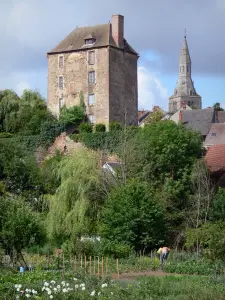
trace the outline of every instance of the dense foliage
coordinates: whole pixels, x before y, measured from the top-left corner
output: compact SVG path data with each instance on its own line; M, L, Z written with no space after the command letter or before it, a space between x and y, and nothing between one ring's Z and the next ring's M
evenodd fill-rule
M58 119L51 114L47 108L45 101L38 92L25 90L21 98L11 90L0 91L0 187L1 207L0 246L7 253L21 254L23 249L33 247L41 247L44 241L53 252L54 247L63 248L66 253L73 255L83 253L95 255L105 254L120 257L141 251L147 253L165 243L172 247L191 249L213 261L224 260L224 240L219 238L224 235L225 199L224 189L219 189L212 180L203 159L202 141L200 135L170 121L161 121L161 113L152 114L147 125L143 129L132 126L123 126L117 122L110 123L108 132L103 124L96 124L94 128L87 120L85 113L84 96L80 93L80 105L68 108L62 108ZM59 134L66 130L70 135L71 139L84 145L77 144L78 148L73 154L65 152L48 155L48 148ZM82 237L91 238L99 236L98 243L92 241L83 242ZM17 238L17 228L23 228L18 235L19 244ZM112 158L117 161L110 165Z

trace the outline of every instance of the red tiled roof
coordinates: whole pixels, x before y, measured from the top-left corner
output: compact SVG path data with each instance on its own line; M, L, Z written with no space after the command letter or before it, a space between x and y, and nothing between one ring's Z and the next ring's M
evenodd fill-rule
M205 159L210 171L213 172L217 172L223 170L225 171L225 144L220 144L222 145L214 145L211 147L209 149L206 154L206 155Z

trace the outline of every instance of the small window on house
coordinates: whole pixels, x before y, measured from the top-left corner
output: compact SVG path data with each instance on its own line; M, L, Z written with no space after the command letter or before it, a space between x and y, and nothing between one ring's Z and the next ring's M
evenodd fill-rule
M95 82L95 71L91 71L90 73L89 71L88 80L89 85L90 84L94 84Z
M89 94L88 103L90 106L94 104L95 100L94 94Z
M85 43L86 45L90 45L94 43L95 41L95 39L91 38L93 39L85 39Z
M73 94L75 93L75 83L74 82L70 82L70 93Z
M94 124L95 122L95 116L93 115L89 115L89 117L91 124Z
M95 63L95 51L89 51L88 54L88 61L89 65L94 65Z
M63 68L64 64L64 58L61 54L61 56L59 56L59 68Z
M59 89L63 89L63 76L59 76Z
M212 133L211 136L216 136L216 133Z
M59 100L59 109L61 109L63 107L64 103L63 97L60 97Z

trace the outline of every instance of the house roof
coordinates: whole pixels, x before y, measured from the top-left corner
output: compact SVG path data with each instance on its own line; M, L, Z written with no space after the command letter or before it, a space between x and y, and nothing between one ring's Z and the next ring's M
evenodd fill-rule
M206 154L205 159L210 171L213 172L217 172L223 170L225 170L225 144L221 145L214 145L211 147L209 149Z
M48 54L52 54L65 52L69 52L81 50L86 49L103 47L110 46L119 48L118 47L114 41L110 33L110 23L106 24L87 27L79 27L74 30L63 40L54 48L50 51L49 50ZM123 50L138 55L136 51L129 45L125 39L124 40L124 45ZM90 36L95 37L96 41L92 44L85 45L85 39Z
M208 134L204 142L205 146L208 145L225 144L225 123L216 123L212 124Z
M140 124L145 120L147 116L149 116L152 112L148 110L146 111L142 110L144 111L138 111L138 123Z
M219 123L225 123L225 111L217 111L217 118Z
M212 108L206 108L208 109L196 110L186 110L182 111L182 122L185 127L192 129L201 133L201 135L202 135L206 136L208 133L210 129L211 125L214 121L214 115L215 117L214 109Z

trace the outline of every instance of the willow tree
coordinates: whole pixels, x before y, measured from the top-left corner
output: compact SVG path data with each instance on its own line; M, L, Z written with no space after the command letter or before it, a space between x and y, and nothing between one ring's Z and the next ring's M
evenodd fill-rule
M84 149L79 149L70 156L64 157L60 164L56 174L61 178L61 183L55 194L49 197L49 211L47 219L47 226L50 239L56 242L58 246L62 245L63 243L68 242L73 245L79 236L87 234L95 234L99 216L99 209L104 199L101 182L101 172L99 164L99 155L95 152Z

